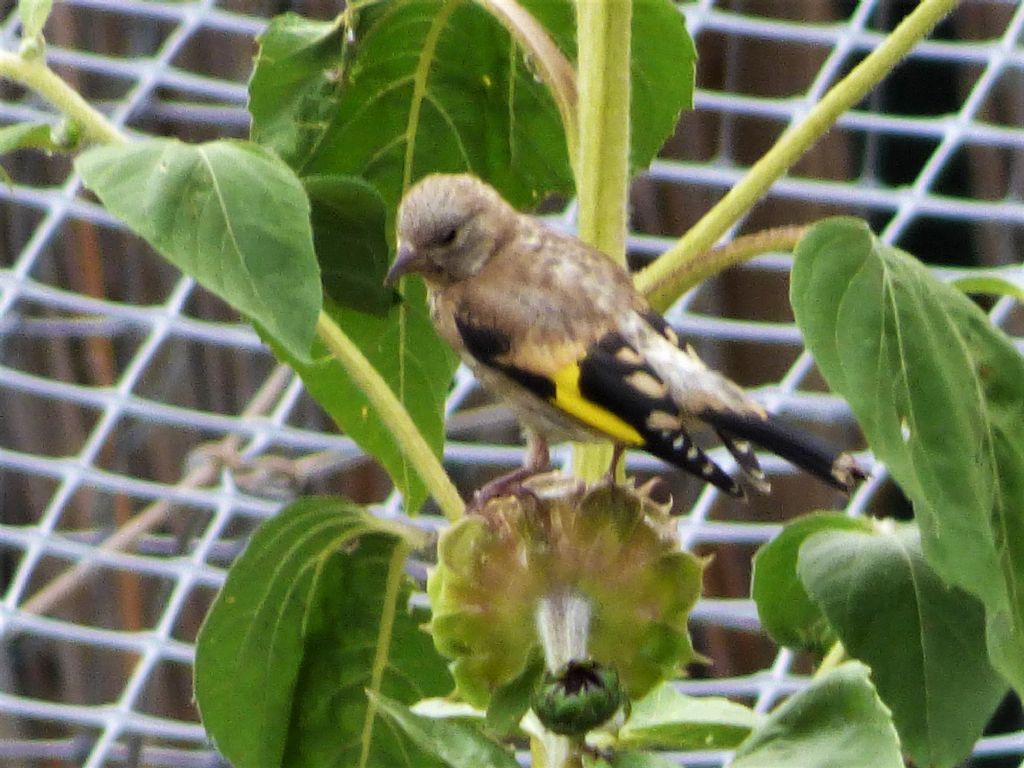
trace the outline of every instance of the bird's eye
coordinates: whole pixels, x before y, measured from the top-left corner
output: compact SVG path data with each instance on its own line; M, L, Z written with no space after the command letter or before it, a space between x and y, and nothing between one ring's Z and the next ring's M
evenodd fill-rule
M457 235L457 230L455 227L442 231L437 239L438 245L447 246L453 244Z

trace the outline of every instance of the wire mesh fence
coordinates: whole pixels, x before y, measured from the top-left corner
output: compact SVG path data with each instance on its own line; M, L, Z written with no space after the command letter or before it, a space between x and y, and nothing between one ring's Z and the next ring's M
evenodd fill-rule
M192 700L191 670L196 632L228 566L254 527L300 491L342 493L392 516L403 512L383 473L325 418L290 371L277 365L252 331L218 300L167 265L84 194L66 158L21 152L3 158L13 183L0 187L0 582L0 764L14 766L224 766L207 741ZM1024 9L1016 1L967 1L864 103L847 115L733 231L738 233L840 213L865 217L885 241L905 247L950 275L960 267L1020 263L1024 247ZM909 2L757 1L682 5L699 52L697 100L658 160L634 185L630 259L637 266L661 252L735 182L785 128L798 119L900 19ZM246 134L245 88L256 36L270 14L289 9L323 17L338 12L330 3L309 2L72 0L58 4L47 28L49 61L119 126L195 139ZM819 508L906 513L905 503L881 467L848 502L796 475L783 462L764 461L777 492L745 506L669 472L652 458L630 455L629 472L665 475L676 500L684 546L714 556L692 624L696 647L714 660L677 684L688 693L729 695L765 711L808 681L809 659L773 646L762 633L749 594L750 556L788 517ZM847 405L827 391L803 346L787 303L789 256L769 254L713 279L683 297L667 315L707 360L750 388L771 409L845 445L864 447ZM519 462L522 450L512 415L480 393L470 375L461 370L451 391L445 463L464 492ZM1013 699L1003 705L971 760L977 766L1019 766L1024 750L1020 705ZM34 95L4 84L0 122L59 119ZM1006 298L990 306L992 318L1024 348L1024 310ZM8 2L0 30L0 48L15 49L20 29ZM679 755L686 766L722 766L724 753ZM571 204L551 224L572 227Z

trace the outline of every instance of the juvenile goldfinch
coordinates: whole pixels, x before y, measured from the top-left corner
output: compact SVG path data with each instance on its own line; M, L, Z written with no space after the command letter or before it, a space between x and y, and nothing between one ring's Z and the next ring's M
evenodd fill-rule
M619 451L626 446L644 450L741 498L744 487L714 463L690 437L696 430L712 429L735 459L747 484L764 493L770 488L751 447L751 441L847 492L863 474L851 458L777 421L729 379L707 367L635 290L629 273L577 238L555 232L511 207L494 189L471 175L436 175L423 178L403 197L398 214L398 253L386 279L391 284L405 274L419 273L427 282L432 320L440 335L457 351L484 387L507 402L527 431L530 447L524 469L504 479L511 482L548 468L547 441L613 441Z

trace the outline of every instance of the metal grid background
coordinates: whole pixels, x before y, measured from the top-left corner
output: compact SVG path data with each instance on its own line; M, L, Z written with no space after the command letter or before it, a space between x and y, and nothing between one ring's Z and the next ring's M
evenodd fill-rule
M326 489L381 503L381 514L401 514L400 501L350 441L335 433L288 370L277 367L252 332L215 299L165 265L86 197L66 161L20 153L4 162L16 182L0 189L0 559L0 764L7 766L223 766L209 745L189 697L194 634L229 564L253 527L299 487ZM965 3L935 39L919 46L904 69L921 68L914 90L934 78L954 102L918 106L882 89L844 119L825 143L779 184L737 232L844 211L868 218L887 242L937 250L938 261L953 262L960 232L978 264L1019 263L1024 248L1024 7L1007 0ZM743 168L877 42L904 3L783 1L724 4L704 0L683 9L702 56L696 105L659 161L636 185L631 257L640 263L661 251L743 173ZM245 134L245 85L255 35L275 8L243 0L180 2L73 0L59 4L47 29L50 61L122 126L194 138ZM729 695L765 710L807 682L808 660L773 647L760 634L747 587L750 554L790 515L843 502L769 460L778 495L743 509L710 490L670 477L680 508L683 545L717 555L692 623L697 645L716 662L678 685L687 692ZM788 256L765 256L688 294L668 314L708 358L751 386L771 408L853 445L859 439L846 405L825 392L784 305ZM483 398L463 370L452 391L446 463L464 490L520 460L510 415ZM999 726L977 746L973 766L1018 765L1024 750L1018 705L1007 703ZM850 515L900 506L882 467L845 506ZM0 123L55 118L34 96L9 86L0 102ZM1020 337L1024 311L1006 299L992 305L993 321ZM0 46L15 49L19 24L7 5ZM688 766L721 766L725 754L680 755ZM629 470L640 473L665 471L651 459L631 455ZM572 206L554 224L572 226Z

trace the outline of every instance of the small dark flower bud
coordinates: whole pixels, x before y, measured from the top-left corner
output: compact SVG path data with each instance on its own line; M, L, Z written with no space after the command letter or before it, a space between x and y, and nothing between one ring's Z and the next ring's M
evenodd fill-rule
M581 736L609 720L626 700L616 671L609 667L605 667L592 660L572 660L555 674L547 673L533 696L532 706L542 724L550 731L564 736Z

